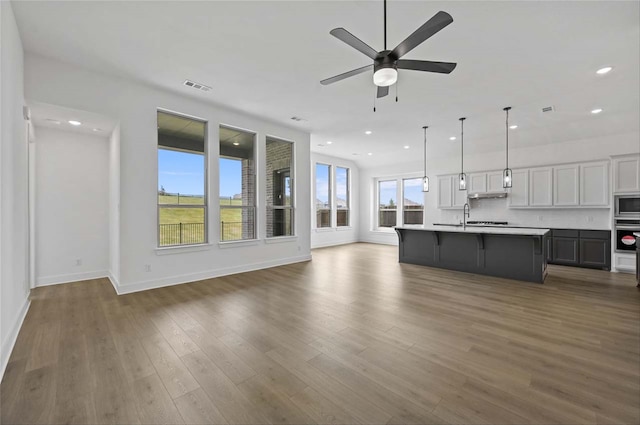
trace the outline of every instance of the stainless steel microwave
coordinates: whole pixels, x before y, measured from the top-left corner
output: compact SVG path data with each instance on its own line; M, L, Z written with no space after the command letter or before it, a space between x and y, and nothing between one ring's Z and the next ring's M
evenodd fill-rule
M640 216L640 194L635 195L616 195L614 199L615 204L615 217L629 217L631 216L636 217Z

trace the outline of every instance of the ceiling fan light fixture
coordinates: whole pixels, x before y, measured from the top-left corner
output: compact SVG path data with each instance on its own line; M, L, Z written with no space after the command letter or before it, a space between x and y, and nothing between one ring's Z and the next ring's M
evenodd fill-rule
M373 81L376 86L383 87L390 86L396 83L398 77L398 73L396 69L391 67L387 67L385 68L381 68L375 71L373 77Z

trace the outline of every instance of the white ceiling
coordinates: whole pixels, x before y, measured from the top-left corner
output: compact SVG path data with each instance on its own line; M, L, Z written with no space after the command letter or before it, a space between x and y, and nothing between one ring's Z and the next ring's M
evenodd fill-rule
M67 131L77 132L99 136L109 137L117 124L115 120L100 114L53 105L33 101L28 104L31 112L31 121L36 126L52 128ZM69 124L69 120L81 122L81 126L76 126Z
M319 80L371 63L369 59L328 34L331 29L342 26L378 50L382 50L382 1L248 2L13 2L25 50L100 71L140 80L186 95L228 106L312 132L312 150L353 159L363 167L414 160L422 148L422 126L428 124L431 155L458 155L459 117L465 116L465 152L500 150L504 147L504 106L513 106L512 121L520 126L513 134L513 147L550 143L638 131L640 110L640 4L636 2L506 2L482 1L462 2L390 1L388 7L388 41L391 49L440 9L452 14L454 22L408 54L406 58L458 62L458 68L450 75L400 71L398 104L393 94L377 102L377 113L372 112L375 91L370 74L363 74L329 86L320 86ZM181 85L186 78L214 87L208 94ZM597 76L594 71L608 64L616 68L606 76ZM539 109L553 104L558 112L543 116ZM589 113L596 106L605 110L597 116ZM291 116L303 117L308 121L292 122ZM458 136L457 142L448 141L452 134Z

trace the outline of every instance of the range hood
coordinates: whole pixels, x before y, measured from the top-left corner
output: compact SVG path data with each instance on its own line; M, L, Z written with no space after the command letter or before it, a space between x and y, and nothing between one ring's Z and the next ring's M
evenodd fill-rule
M472 193L468 195L468 199L491 199L506 198L507 196L507 192L483 192L479 193Z

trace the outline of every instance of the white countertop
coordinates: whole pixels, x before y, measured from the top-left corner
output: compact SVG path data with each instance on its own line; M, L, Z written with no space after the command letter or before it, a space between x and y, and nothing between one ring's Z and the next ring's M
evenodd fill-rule
M634 236L639 237L640 237L640 232L636 232L635 231Z
M461 226L431 225L417 225L415 226L399 226L398 229L431 231L449 232L478 234L488 234L511 235L536 236L543 236L551 229L531 228L492 227L467 226L466 229Z

